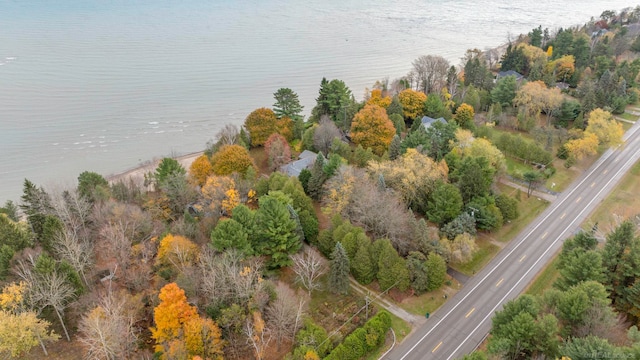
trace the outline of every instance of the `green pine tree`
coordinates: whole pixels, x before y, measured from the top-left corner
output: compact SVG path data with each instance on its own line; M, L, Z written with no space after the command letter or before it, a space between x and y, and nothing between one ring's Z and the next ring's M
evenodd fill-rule
M335 247L331 255L329 279L329 287L333 293L346 294L349 290L349 271L350 269L348 257L341 243L337 242Z

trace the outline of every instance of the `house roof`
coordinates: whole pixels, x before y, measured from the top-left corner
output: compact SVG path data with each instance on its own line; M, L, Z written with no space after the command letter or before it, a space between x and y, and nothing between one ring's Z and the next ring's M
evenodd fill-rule
M427 129L434 123L436 122L440 122L445 124L448 122L442 117L435 119L427 116L423 116L421 120L422 125Z
M305 150L297 157L300 159L304 159L310 157L314 158L314 160L317 156L317 153L315 153L311 151L307 150Z
M507 71L502 71L497 74L496 79L497 79L508 76L515 76L516 80L520 80L524 78L525 77L521 74L513 70L509 70Z
M294 161L281 167L280 170L290 176L299 176L302 170L310 168L314 164L317 154L311 151L305 150L298 156L299 160Z

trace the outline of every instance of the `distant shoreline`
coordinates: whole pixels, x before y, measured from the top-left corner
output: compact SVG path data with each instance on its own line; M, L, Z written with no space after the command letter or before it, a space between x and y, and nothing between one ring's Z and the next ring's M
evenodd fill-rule
M148 160L137 166L119 173L111 174L105 177L108 182L112 183L123 180L132 179L135 181L143 181L146 173L154 171L162 159L163 158L153 158L155 159ZM187 171L195 159L204 154L204 151L199 151L178 156L173 158L179 162Z

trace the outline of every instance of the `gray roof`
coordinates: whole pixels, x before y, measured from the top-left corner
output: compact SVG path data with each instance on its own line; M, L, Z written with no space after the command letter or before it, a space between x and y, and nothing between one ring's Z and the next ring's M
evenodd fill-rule
M524 78L525 77L521 74L513 70L510 70L506 71L502 71L497 74L496 79L499 79L503 77L510 76L515 76L516 80L520 80Z
M297 157L300 159L304 159L310 157L314 158L314 160L317 156L317 153L315 153L311 151L307 150L305 150Z
M423 116L421 120L422 125L427 129L434 123L436 122L440 122L446 124L447 124L447 121L442 117L435 119L427 116Z
M314 163L317 156L317 154L311 151L305 150L299 156L299 160L294 161L281 167L279 170L291 176L299 176L299 175L303 169L307 169L311 167Z

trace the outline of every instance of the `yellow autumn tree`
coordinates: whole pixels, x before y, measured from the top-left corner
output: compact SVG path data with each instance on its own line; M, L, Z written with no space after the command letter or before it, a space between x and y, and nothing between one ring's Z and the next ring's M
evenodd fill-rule
M390 187L399 192L403 200L413 208L421 208L426 206L429 196L434 189L438 181L446 182L448 175L448 168L445 161L436 162L430 157L419 152L415 149L408 149L404 155L393 161L379 162L371 162L367 170L372 176L377 177L381 175L384 179L386 186Z
M599 143L597 135L593 133L589 133L585 132L581 138L570 140L564 145L569 155L578 160L579 160L587 156L596 155Z
M59 339L60 336L49 330L50 324L48 321L38 318L35 312L26 310L24 301L28 287L26 283L22 282L18 283L12 283L5 286L0 294L0 357L5 357L18 358L40 343L46 356L48 356L45 345L46 342L55 341Z
M24 307L25 294L28 289L27 283L23 282L18 283L11 283L5 286L0 294L0 309L11 312L16 313L21 312Z
M229 214L234 207L239 204L239 193L236 189L235 182L231 177L225 176L210 176L207 180L205 184L201 189L202 199L202 204L206 210L218 214L218 215Z
M554 110L558 109L561 105L563 99L560 90L556 88L549 89L542 81L534 81L524 84L516 93L516 95L513 101L514 106L521 108L524 111L530 116L538 117L538 116L543 110L547 115L547 121L549 121L550 117Z
M262 146L271 134L278 132L278 119L272 109L266 108L259 108L250 113L245 120L244 127L249 132L251 145L253 147Z
M624 132L622 125L614 119L613 115L609 112L598 108L590 112L588 119L588 125L584 133L591 133L596 135L600 144L603 144L611 146L621 145Z
M157 264L167 266L172 265L179 269L182 269L187 266L192 264L197 260L199 253L199 249L197 245L185 237L177 235L167 234L161 241L158 249L157 260Z
M192 182L197 185L201 187L205 183L207 178L213 173L213 170L210 159L204 154L194 160L190 167L189 172L189 176Z
M531 65L537 61L542 61L547 62L547 53L537 46L533 46L525 43L522 43L517 46L522 49L524 55L527 59L530 65Z
M247 149L239 145L224 145L212 156L211 160L213 173L217 175L230 175L234 173L238 173L244 176L250 168L255 168L253 161Z
M474 119L475 113L474 109L470 104L462 103L456 110L453 120L460 126L467 129L471 128L474 124Z
M555 74L556 81L565 81L571 77L575 71L575 57L572 55L566 55L554 60L547 63L545 71L550 74Z
M423 115L424 103L427 98L426 94L409 89L404 89L398 96L398 97L403 109L403 117L411 119L417 119Z
M376 155L382 155L388 148L395 134L395 129L384 108L377 105L365 105L366 106L354 116L351 126L351 137L354 143L361 146L366 149L371 149Z
M210 319L205 319L198 317L193 317L184 323L184 337L185 349L190 357L200 357L211 360L221 360L223 357L223 347L225 343L222 339L222 334L220 329L214 321Z
M38 318L34 312L30 311L15 314L4 310L0 310L0 355L9 356L13 358L19 358L38 344L59 339L59 336L52 331L48 330L50 323L45 320Z
M199 317L196 308L188 304L186 296L183 290L174 283L169 283L161 289L159 295L160 303L154 309L154 319L155 327L150 328L152 336L156 343L155 351L165 353L169 348L170 342L181 338L183 333L183 326L192 319Z
M485 157L498 173L503 172L506 168L506 161L503 153L487 139L481 138L475 138L470 131L463 129L457 129L455 135L456 139L453 145L452 151L462 157Z
M305 354L304 356L304 360L320 360L320 358L316 351L312 349L308 349Z
M367 104L376 105L386 109L391 103L392 101L391 97L389 96L382 97L382 90L380 89L373 89L370 94L370 98L367 100Z

